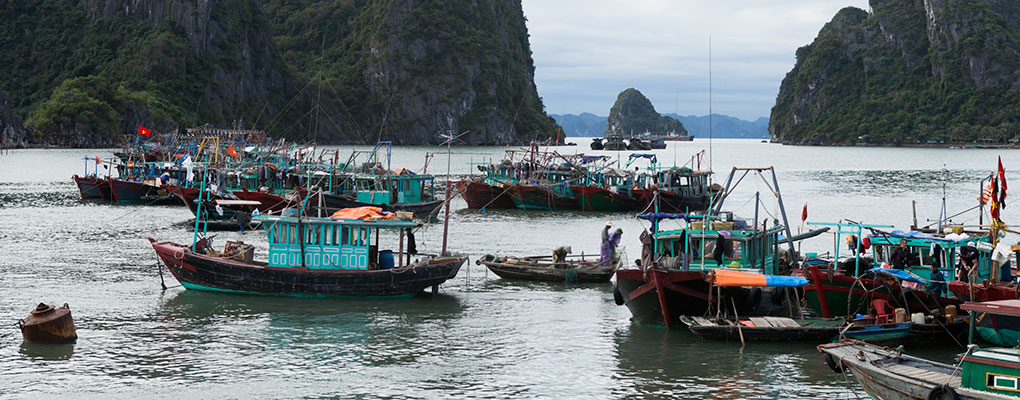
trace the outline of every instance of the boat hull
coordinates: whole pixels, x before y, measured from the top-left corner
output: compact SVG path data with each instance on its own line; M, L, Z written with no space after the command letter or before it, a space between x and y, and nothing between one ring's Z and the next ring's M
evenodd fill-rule
M845 322L841 319L822 319L816 318L800 320L803 324L793 319L787 318L773 318L769 317L757 319L760 323L767 323L774 320L783 320L783 326L756 326L718 325L701 325L691 318L686 316L681 319L695 335L703 339L729 341L766 342L789 342L808 341L817 342L830 340L838 335L840 327Z
M454 277L467 259L463 257L450 257L424 261L405 268L377 270L344 270L340 269L320 270L301 268L280 268L194 253L186 246L169 242L158 242L150 238L152 246L169 271L186 289L258 295L382 297L413 295L429 287L437 286Z
M715 302L719 300L717 293L709 294L710 286L706 281L707 271L665 270L653 267L646 272L637 268L617 269L614 296L619 296L618 304L626 305L634 320L644 323L669 327L683 327L679 317L686 315L698 316L705 315L709 310L709 301ZM790 308L781 295L782 291L775 288L724 287L721 291L722 304L737 308L737 314L742 317L771 315L780 316L787 315Z
M150 203L173 204L177 203L173 195L169 192L168 187L160 186L154 186L146 183L110 178L108 181L112 193L113 201L120 203Z
M517 208L528 210L574 210L578 208L577 202L572 198L558 195L546 188L540 186L515 184L511 186L510 190L513 202Z
M876 399L891 400L908 400L934 398L929 396L937 386L947 385L955 391L958 399L1001 399L1010 397L988 392L969 389L961 387L961 378L958 370L951 365L933 362L901 354L894 351L854 341L821 345L817 349L850 370L857 381L869 395Z
M611 190L599 187L583 186L574 186L573 190L577 197L576 197L579 208L584 211L614 211L612 212L639 210L641 206L638 199L632 197L624 196Z
M708 209L711 197L707 194L698 196L684 196L668 191L660 190L658 193L658 208L659 212L679 213L685 213L691 211L703 211ZM655 199L654 191L650 189L638 189L634 191L634 195L638 200L639 205L641 209L647 208L651 211L655 206L653 203Z
M461 181L457 183L458 190L471 209L479 209L483 208L492 209L514 209L516 206L508 189L497 186L475 181Z
M559 282L569 281L574 282L609 282L615 271L615 266L582 265L566 264L561 268L555 268L548 264L540 266L528 264L513 264L497 262L481 261L477 263L484 265L491 271L502 278L507 279Z
M873 299L882 299L897 307L905 307L909 313L919 312L927 313L934 308L943 309L947 305L957 305L961 303L959 299L943 297L936 298L921 290L916 290L904 300L905 293L897 286L890 287L874 280L864 278L858 279L836 272L829 274L830 269L823 272L818 266L811 265L804 275L808 280L808 284L805 288L804 298L809 308L825 318L833 317L850 316L857 313L868 313L868 304Z
M112 201L113 199L109 184L105 179L89 176L82 177L75 174L72 178L79 190L82 200L95 200Z

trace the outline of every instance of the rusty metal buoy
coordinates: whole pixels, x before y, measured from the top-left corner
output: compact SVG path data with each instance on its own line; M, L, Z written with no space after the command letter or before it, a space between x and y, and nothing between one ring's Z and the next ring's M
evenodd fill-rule
M18 324L23 336L24 340L32 342L60 343L73 342L77 339L76 331L69 307L66 303L59 309L41 302L26 319L19 320Z

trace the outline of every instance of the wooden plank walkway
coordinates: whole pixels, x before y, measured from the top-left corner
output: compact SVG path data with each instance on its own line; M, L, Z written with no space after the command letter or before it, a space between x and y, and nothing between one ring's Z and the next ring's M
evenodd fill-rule
M961 377L957 375L951 377L950 374L919 368L901 364L892 364L879 367L894 373L904 375L938 385L944 384L948 381L951 387L959 388L961 384Z

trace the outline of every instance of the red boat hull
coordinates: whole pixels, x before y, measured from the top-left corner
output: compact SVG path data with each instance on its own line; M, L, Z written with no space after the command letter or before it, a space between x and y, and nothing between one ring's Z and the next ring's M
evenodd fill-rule
M81 196L82 200L97 200L112 201L113 197L109 184L105 179L89 176L81 177L75 174L72 178L75 182Z
M487 208L488 209L514 209L516 206L509 191L505 188L480 182L466 180L457 182L457 187L462 196L468 204L468 208L475 209Z

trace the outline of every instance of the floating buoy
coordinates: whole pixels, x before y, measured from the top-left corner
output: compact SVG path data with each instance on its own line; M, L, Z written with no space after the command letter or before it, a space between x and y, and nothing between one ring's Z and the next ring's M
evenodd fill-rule
M34 342L60 343L76 341L77 337L76 331L69 307L66 303L59 309L41 302L32 312L30 316L19 321L18 325L21 330L24 340Z

